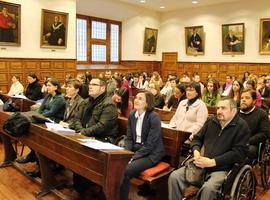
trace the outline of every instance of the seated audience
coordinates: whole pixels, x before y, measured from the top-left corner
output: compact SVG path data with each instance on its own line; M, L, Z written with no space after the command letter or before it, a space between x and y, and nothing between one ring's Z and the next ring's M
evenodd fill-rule
M12 84L10 89L8 93L9 96L19 95L23 95L24 89L23 85L20 82L20 77L16 75L14 75L11 80L12 80Z
M193 81L198 84L200 85L201 90L201 94L203 94L204 88L204 86L200 79L200 76L196 71L193 75Z
M261 108L262 102L261 96L259 92L257 91L256 90L256 81L252 79L251 79L247 81L246 84L246 89L248 89L255 90L256 92L256 106L260 108Z
M44 79L44 80L41 90L42 94L45 95L47 94L47 86L46 86L48 81L50 77L45 76Z
M189 83L186 88L186 93L187 99L184 100L180 102L175 114L174 115L170 121L170 126L172 127L176 127L178 130L190 132L192 133L189 138L190 142L192 140L194 135L199 131L207 119L208 115L208 111L206 106L204 102L200 99L201 95L201 90L200 85L193 82Z
M174 92L173 94L170 98L168 102L163 108L163 110L176 110L179 104L182 100L186 99L186 93L185 86L181 84L179 84L174 88Z
M112 73L111 71L107 71L105 72L105 76L107 87L107 95L111 97L114 93L115 89L116 89L118 84L117 85L117 81L113 78Z
M266 78L262 77L261 76L258 80L257 87L257 91L260 93L261 97L266 98L270 98L270 86L269 88L266 84L267 82Z
M251 132L251 134L249 140L249 149L248 156L250 160L255 159L257 158L259 143L264 143L269 137L269 121L267 113L261 109L256 106L256 91L248 89L247 89L242 92L241 97L240 109L239 116L246 121L248 125Z
M119 115L124 117L128 117L133 108L133 104L129 99L128 90L126 88L122 87L120 89L116 89L115 93L112 97L112 101L116 104L118 111Z
M217 105L217 116L208 120L207 121L197 135L195 135L191 145L194 158L194 162L196 166L205 169L204 181L202 180L201 188L196 195L196 199L209 200L213 200L217 199L217 193L221 190L221 186L229 170L231 170L235 163L243 163L246 157L248 148L247 147L250 132L247 123L237 115L237 109L233 100L227 97L220 99ZM182 167L175 171L170 175L168 183L169 193L169 200L178 200L184 198L184 191L189 185L185 177L185 167ZM199 153L204 148L204 154Z
M229 95L231 99L232 98L236 103L238 108L240 105L240 99L241 93L243 89L243 85L241 81L240 80L237 80L233 81L233 84Z
M73 122L75 118L78 114L85 106L85 101L79 94L79 92L82 87L82 85L79 80L74 79L70 79L66 84L66 93L65 95L67 99L66 102L66 107L64 115L63 121L60 121L60 123L63 127L68 128Z
M219 89L218 91L218 86L217 82L213 79L209 79L207 83L207 85L204 93L202 99L205 104L210 107L215 107L220 98Z
M160 93L163 97L165 99L165 103L167 103L169 99L172 95L173 93L173 89L172 89L170 81L167 81L163 87L160 91Z
M142 74L139 76L138 85L137 83L137 88L142 89L146 89L147 88L149 83L148 82L146 79L146 76Z
M160 91L156 89L155 85L152 83L150 83L148 88L147 90L154 95L154 103L156 108L160 108L162 109L165 104L163 96L160 93Z
M97 139L102 141L114 143L114 142L118 135L118 114L117 109L114 103L112 102L111 97L107 97L106 84L105 79L97 78L93 78L89 84L89 98L84 110L83 108L74 121L74 130L82 135L90 137L94 137ZM91 182L85 178L75 173L74 174L73 181L75 190L83 196L85 191L91 186Z
M125 148L135 153L129 162L126 168L123 181L121 185L120 192L120 200L128 200L129 189L130 185L130 179L139 175L144 170L154 166L156 164L162 159L165 154L162 138L161 129L161 123L159 115L153 111L154 109L154 98L152 94L148 92L141 92L136 95L134 102L134 106L135 110L130 114L128 121L127 134L127 138L125 142Z
M226 77L226 82L223 84L221 94L222 92L222 96L229 96L232 86L232 76L228 75Z
M246 73L245 71L242 79L243 87L246 88L246 82L247 82L249 78L250 72L246 71Z
M159 91L160 91L161 87L162 89L163 83L162 79L157 71L154 71L150 80L149 84L152 83L153 83L156 90Z
M37 77L35 73L30 73L29 75L28 73L27 79L28 83L29 83L27 87L25 92L25 96L29 99L30 99L34 101L38 101L36 100L42 99L42 97L41 86Z
M61 88L60 84L57 79L51 78L50 78L47 83L47 87L48 93L45 97L38 111L38 112L44 116L49 118L55 121L56 122L60 122L63 118L65 110L65 100L61 93Z
M88 93L89 87L89 83L86 78L85 74L79 73L78 75L77 73L76 79L79 80L82 85L82 87L80 91L79 90L79 94L83 99L87 99L89 96L89 91Z

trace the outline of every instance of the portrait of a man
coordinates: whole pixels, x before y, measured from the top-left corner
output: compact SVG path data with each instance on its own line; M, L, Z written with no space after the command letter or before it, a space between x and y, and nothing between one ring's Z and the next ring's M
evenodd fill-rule
M186 47L186 51L187 55L203 55L204 53L204 35L203 26L196 26L192 27L185 27L185 35Z
M66 48L67 34L67 28L68 14L66 13L57 12L53 11L45 10L43 8L42 13L42 28L41 43L41 47L48 48Z
M223 40L222 49L223 54L244 54L244 23L240 23L238 24L228 24L222 25L222 36Z
M144 42L143 53L148 54L154 54L156 53L157 39L158 30L156 29L147 28L145 29Z
M17 4L13 4L0 1L0 45L6 45L19 46L20 44L20 12L21 6Z
M263 18L265 19L260 19L260 38L259 42L260 54L270 54L270 18Z

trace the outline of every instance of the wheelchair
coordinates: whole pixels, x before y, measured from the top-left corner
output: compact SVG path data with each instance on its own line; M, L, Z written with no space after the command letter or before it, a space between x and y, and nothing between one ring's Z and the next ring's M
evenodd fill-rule
M235 164L233 168L229 172L225 178L223 183L221 187L221 192L217 194L217 200L254 200L256 197L256 188L258 181L255 174L254 169L257 165L259 168L259 173L261 185L264 190L268 190L270 185L270 142L268 139L264 144L260 143L259 148L258 155L257 159L253 160L252 164ZM185 200L195 200L197 191L195 190L190 194L184 197ZM183 167L184 163L187 159L182 162Z

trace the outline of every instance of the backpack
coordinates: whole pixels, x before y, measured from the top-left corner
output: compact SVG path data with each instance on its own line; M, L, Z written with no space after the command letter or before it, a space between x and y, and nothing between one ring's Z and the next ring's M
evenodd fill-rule
M16 105L16 103L11 100L13 99L9 99L4 103L3 107L3 111L11 112L15 112L20 111L20 107Z
M30 127L31 122L29 118L28 118L20 112L14 112L4 123L3 128L5 132L14 137L19 137L25 135L28 131Z

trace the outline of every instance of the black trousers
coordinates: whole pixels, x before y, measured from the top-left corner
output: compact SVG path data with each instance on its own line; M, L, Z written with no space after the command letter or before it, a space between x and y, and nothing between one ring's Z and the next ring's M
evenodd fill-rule
M143 171L154 166L155 164L149 158L145 157L133 161L129 164L127 165L123 181L120 188L120 200L128 200L128 197L130 185L130 179L137 176Z

